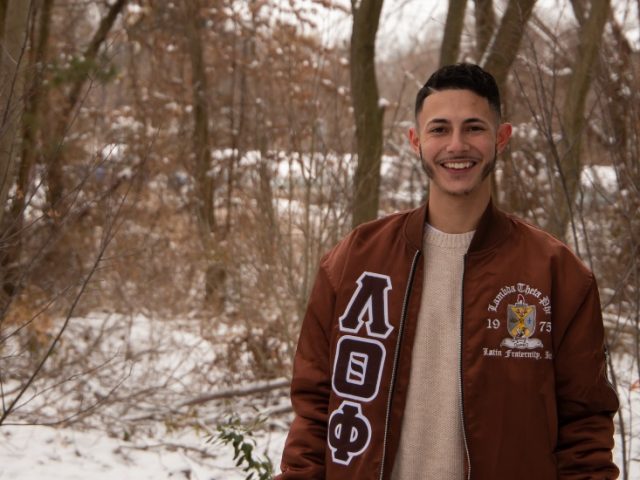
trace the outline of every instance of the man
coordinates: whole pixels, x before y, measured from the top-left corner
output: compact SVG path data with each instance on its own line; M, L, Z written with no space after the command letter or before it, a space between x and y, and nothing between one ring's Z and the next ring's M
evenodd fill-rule
M597 288L593 275L563 244L540 230L498 210L491 201L491 175L497 156L508 144L512 126L501 121L499 92L493 77L476 65L458 64L437 70L416 96L416 126L409 131L409 139L431 181L427 205L359 226L322 259L302 328L295 360L291 392L295 416L283 454L281 479L383 479L471 479L482 480L615 479L619 472L612 461L613 417L618 407L617 397L606 376L604 334Z

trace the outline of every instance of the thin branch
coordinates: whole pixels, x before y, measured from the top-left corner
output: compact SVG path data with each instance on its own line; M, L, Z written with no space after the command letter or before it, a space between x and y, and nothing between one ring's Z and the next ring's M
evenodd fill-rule
M26 383L18 394L13 399L9 406L3 410L3 414L0 418L0 425L2 425L7 417L13 410L21 398L29 388L39 374L57 346L66 330L78 304L98 267L105 253L107 248L117 231L117 225L113 221L109 226L106 232L95 260L87 275L83 281L79 292L74 299L66 317L62 325L41 361L35 369ZM130 187L129 188L122 197L115 213L114 220L118 218L119 213L122 209Z

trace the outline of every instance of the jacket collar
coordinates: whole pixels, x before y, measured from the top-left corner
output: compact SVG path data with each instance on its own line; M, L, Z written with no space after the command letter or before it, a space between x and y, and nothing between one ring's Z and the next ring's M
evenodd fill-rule
M477 252L490 249L496 246L509 235L512 228L512 224L507 215L496 207L492 201L490 201L479 221L477 228L469 248L469 253ZM408 216L405 226L405 236L408 243L418 250L422 250L424 230L426 223L428 208L428 204L425 204L420 207L411 211Z

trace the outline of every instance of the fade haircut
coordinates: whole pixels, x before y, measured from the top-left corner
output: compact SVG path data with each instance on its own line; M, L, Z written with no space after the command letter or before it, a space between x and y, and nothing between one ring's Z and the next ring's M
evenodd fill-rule
M419 91L416 97L415 108L415 117L417 122L418 116L421 111L425 99L433 93L444 90L469 90L482 97L487 99L491 109L495 111L498 117L499 122L501 118L501 106L499 89L493 76L479 66L471 63L459 63L445 66L435 71Z

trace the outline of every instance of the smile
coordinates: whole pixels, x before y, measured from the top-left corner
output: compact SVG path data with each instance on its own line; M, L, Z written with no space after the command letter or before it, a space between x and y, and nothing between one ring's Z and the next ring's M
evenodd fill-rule
M475 163L476 162L468 161L448 161L441 164L444 167L448 169L461 170L471 168Z

